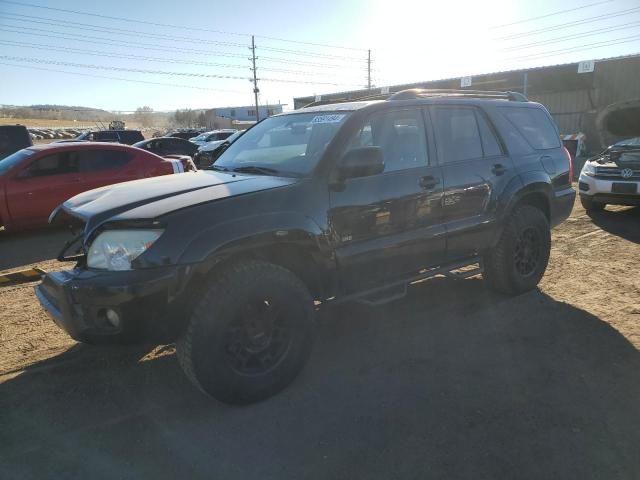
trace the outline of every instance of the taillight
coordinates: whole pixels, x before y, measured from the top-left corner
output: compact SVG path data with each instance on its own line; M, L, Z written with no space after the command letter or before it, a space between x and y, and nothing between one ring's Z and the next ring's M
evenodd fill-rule
M563 149L567 158L568 162L569 170L569 183L571 184L573 180L573 160L571 155L567 148L563 146Z

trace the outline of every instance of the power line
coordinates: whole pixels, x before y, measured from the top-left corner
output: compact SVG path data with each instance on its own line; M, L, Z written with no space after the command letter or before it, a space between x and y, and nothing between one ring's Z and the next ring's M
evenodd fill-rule
M603 28L588 32L563 36L561 37L556 37L552 39L504 48L500 49L503 51L516 51L526 49L537 46L546 45L564 41L587 37L588 37L614 31L623 30L640 24L639 20L634 22L630 22L622 25Z
M9 30L5 28L0 29L7 32L31 35L52 38L56 38L71 41L77 41L81 40L82 42L121 47L129 47L133 46L140 49L162 51L174 53L198 53L216 56L234 58L246 58L246 55L216 51L212 51L182 47L178 48L162 45L139 42L133 42L94 36L54 31L44 29L14 26L0 24L0 27L7 27L20 30ZM260 58L273 62L306 66L311 66L327 68L337 68L341 69L354 68L345 65L311 62L299 60L292 60L275 57L264 56ZM48 33L36 33L28 30L34 30Z
M633 36L623 37L606 41L602 41L570 48L555 50L537 54L531 54L522 56L506 58L505 60L522 60L531 59L535 57L540 57L534 59L538 59L561 55L565 53L570 53L608 46L632 42L640 40L640 35L635 35Z
M539 16L527 18L522 20L517 21L505 24L497 25L490 28L492 29L497 29L533 21L558 15L560 14L572 12L577 10L612 2L614 0L606 0L588 4L573 8L563 10Z
M230 93L235 93L242 94L247 93L241 91L221 89L215 89L204 87L170 83L159 82L139 80L130 79L118 77L107 76L92 74L77 72L70 72L68 71L28 65L18 65L4 62L0 62L0 65L12 66L13 67L54 72L73 75L122 81L145 84L183 88Z
M240 48L244 48L248 45L242 43L228 42L199 38L182 36L178 37L169 35L145 32L133 30L70 21L37 16L7 13L2 16L25 17L23 18L7 18L7 20L40 24L54 26L64 28L74 28L82 30L103 33L121 32L131 36L136 36L146 38L152 38L189 43L194 42L199 44L204 43L225 46ZM278 52L289 53L299 55L313 56L321 58L329 58L345 60L363 60L359 58L335 55L299 50L284 49L269 47L262 47L263 50L268 50Z
M564 23L527 32L509 35L497 38L496 40L508 40L515 39L546 32L558 30L573 26L586 24L595 22L602 19L608 19L640 11L640 7L635 7L633 8L608 14L596 16L574 21Z
M0 2L25 7L37 8L60 12L94 17L148 25L182 29L189 28L190 30L208 32L227 35L250 37L251 34L235 32L209 29L192 26L184 26L173 24L146 21L144 20L113 16L75 10L65 9L54 7L10 0L0 0ZM358 49L350 47L292 40L266 36L261 36L260 38L286 42L340 49L359 50L363 51L366 49Z
M164 63L212 67L217 67L246 70L247 66L243 65L230 64L188 60L169 58L152 57L139 55L114 53L65 47L60 47L43 44L0 40L0 45L28 48L61 52L66 53L73 53L111 58L135 60ZM335 75L328 73L265 67L261 67L261 70L266 71L280 73L286 73L301 76L329 76L335 79Z
M0 59L15 61L72 67L127 72L149 74L206 78L237 80L252 80L248 77L229 75L210 74L187 72L181 72L145 69L109 66L49 60L30 57L23 57L4 55L0 55ZM311 81L271 78L262 78L259 80L271 82L309 84L316 85L349 86L354 84L344 84L332 82L318 81Z
M118 32L125 33L129 36L137 36L147 38L154 38L173 41L205 43L224 46L246 48L245 44L241 43L220 41L189 37L179 37L168 35L143 32L134 30L117 28L64 20L50 19L45 17L11 14L2 14L0 17L9 15L13 16L28 17L26 18L5 18L7 20L47 25L64 28L71 28L102 33L111 33ZM54 20L52 21L41 21L43 20Z

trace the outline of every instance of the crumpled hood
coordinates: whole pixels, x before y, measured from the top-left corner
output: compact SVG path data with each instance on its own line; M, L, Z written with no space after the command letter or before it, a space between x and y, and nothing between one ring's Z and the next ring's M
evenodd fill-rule
M288 185L294 183L295 179L278 177L237 175L211 171L200 171L168 175L116 184L88 191L71 198L58 207L51 215L49 222L53 222L61 210L72 216L85 222L85 232L89 232L106 221L154 219L171 212L203 203Z

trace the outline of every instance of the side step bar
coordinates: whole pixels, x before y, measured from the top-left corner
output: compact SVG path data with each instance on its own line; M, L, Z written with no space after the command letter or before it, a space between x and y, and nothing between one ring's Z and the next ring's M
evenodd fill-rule
M412 284L421 282L437 276L442 276L450 278L465 279L482 274L484 269L482 259L474 256L473 258L438 267L429 268L421 271L415 276L404 279L385 285L331 300L325 303L333 305L349 301L355 301L372 306L378 306L402 298L406 295L408 286Z

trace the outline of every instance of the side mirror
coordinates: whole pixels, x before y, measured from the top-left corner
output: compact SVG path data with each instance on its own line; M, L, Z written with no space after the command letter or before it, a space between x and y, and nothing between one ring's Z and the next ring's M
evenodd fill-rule
M385 167L383 153L380 147L373 146L350 149L342 158L338 166L339 175L341 179L360 177L372 176L383 172Z

